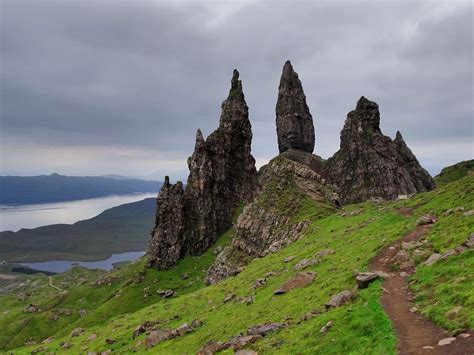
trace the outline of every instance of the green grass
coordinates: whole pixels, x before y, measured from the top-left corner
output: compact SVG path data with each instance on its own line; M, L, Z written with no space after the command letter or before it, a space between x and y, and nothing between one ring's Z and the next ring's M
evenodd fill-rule
M441 171L439 175L437 175L434 179L437 186L441 186L446 184L460 179L464 177L474 170L474 160L467 160L469 161L464 161L445 168Z
M473 196L474 177L468 176L434 191L418 195L407 201L385 203L380 207L371 203L346 206L346 211L360 211L351 216L342 216L336 212L319 214L320 206L305 199L299 200L293 218L312 222L303 237L277 252L251 261L241 273L208 287L203 286L204 273L215 258L212 249L200 256L181 260L175 269L164 272L145 269L143 261L113 272L121 281L114 285L97 287L89 283L69 289L67 297L52 302L54 292L51 288L42 290L38 296L38 301L56 308L63 307L78 308L87 306L89 313L84 318L71 318L59 326L52 325L42 314L24 314L21 310L24 304L14 300L14 294L0 295L0 328L9 330L0 340L3 350L16 348L15 354L29 353L41 345L22 347L28 336L39 341L52 334L56 340L49 344L42 345L47 351L76 354L80 352L113 349L115 353L129 353L133 351L166 354L195 354L208 340L225 341L252 326L269 322L288 322L289 326L251 345L258 353L306 354L395 354L396 338L390 323L380 304L380 280L364 290L355 290L354 270L364 271L379 250L413 230L417 218L424 213L435 213L439 218L427 236L435 250L442 252L462 243L473 228L472 217L465 217L461 212L444 216L443 212L451 208L462 206L465 210L474 209ZM473 252L466 252L428 267L421 267L413 277L416 302L421 312L447 329L472 328L474 315L473 298ZM143 346L144 334L133 340L131 336L135 327L148 320L163 320L162 328L174 328L196 319L203 321L203 325L187 335L163 342L148 350ZM293 266L302 259L313 257L319 250L332 248L336 253L324 257L322 262L307 269L316 272L316 280L310 285L276 297L273 293L284 281L296 274ZM356 297L353 301L337 309L325 311L324 304L332 295L346 289L354 290ZM238 298L254 295L254 303L247 305L236 300L223 304L224 296L234 292ZM164 300L156 295L156 289L174 288L177 296ZM252 284L271 270L277 274L268 278L266 286L253 290ZM300 321L301 316L311 310L322 310L321 315L308 321ZM85 327L84 335L69 339L70 331L77 326ZM463 310L455 317L447 318L446 311L463 304ZM406 218L396 211L402 207L414 208L414 215ZM233 234L232 229L212 247L229 243ZM320 333L320 328L330 320L335 323L327 333ZM60 349L60 341L69 341L73 346L67 350ZM139 272L145 273L143 283L133 282ZM99 334L97 339L88 342L87 337L93 333ZM111 345L104 343L107 338L115 339L115 343ZM58 286L63 276L59 275L53 278ZM282 263L288 256L295 256L291 262ZM185 281L181 276L186 272L192 274ZM280 194L280 197L292 198L292 194ZM12 310L10 315L1 314L8 309ZM31 280L45 278L34 275ZM119 289L120 297L113 297ZM144 292L151 295L144 299Z

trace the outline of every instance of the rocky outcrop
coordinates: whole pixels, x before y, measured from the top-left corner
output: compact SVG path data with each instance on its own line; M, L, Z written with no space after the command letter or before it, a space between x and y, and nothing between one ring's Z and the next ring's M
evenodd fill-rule
M195 149L188 162L190 172L184 192L180 181L175 185L170 185L167 179L157 199L157 216L148 250L149 265L162 269L166 269L174 265L178 259L187 255L198 255L205 251L221 234L231 227L233 212L240 204L251 200L256 188L257 178L254 159L251 154L251 143L252 137L251 126L248 116L248 108L246 104L238 71L234 69L229 95L223 103L219 127L205 141L200 130L197 131Z
M312 153L315 145L315 135L312 117L307 104L306 99L301 83L289 60L284 65L279 87L278 98L276 108L276 120L278 140L278 144L280 153L292 148Z
M349 113L341 133L341 140L340 149L333 157L328 160L328 175L330 182L338 186L338 192L343 203L352 203L365 201L372 198L394 199L401 195L408 195L413 193L432 190L435 186L431 177L421 166L402 138L401 134L397 133L396 139L392 141L389 137L383 135L380 129L380 115L378 105L362 96L357 104L356 109Z
M235 235L230 246L224 248L208 271L206 279L206 283L214 283L226 277L234 275L240 272L247 262L256 257L261 257L280 249L301 237L309 223L309 219L297 216L302 206L314 206L314 215L313 219L325 216L333 212L335 208L334 202L337 198L333 191L333 187L327 183L321 174L311 168L311 166L320 166L320 159L309 153L300 152L297 156L300 161L305 161L310 164L304 164L290 159L291 154L284 153L274 159L259 171L259 192L252 203L248 204L239 217L235 226ZM307 154L303 160L301 154Z

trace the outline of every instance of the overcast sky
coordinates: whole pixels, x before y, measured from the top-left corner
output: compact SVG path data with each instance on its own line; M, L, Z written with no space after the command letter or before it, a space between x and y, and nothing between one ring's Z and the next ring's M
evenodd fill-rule
M186 159L192 153L196 129L201 128L206 136L218 126L221 102L227 96L233 67L240 71L254 135L252 150L259 166L277 154L275 108L279 78L285 60L291 60L302 81L316 129L315 153L327 159L339 148L339 134L346 116L362 94L380 105L382 131L393 138L398 129L424 167L435 175L443 166L473 157L473 11L471 1L256 1L153 1L59 0L53 1L1 0L1 174L31 175L55 172L70 175L96 175L113 173L140 177L169 175L174 179L187 177Z

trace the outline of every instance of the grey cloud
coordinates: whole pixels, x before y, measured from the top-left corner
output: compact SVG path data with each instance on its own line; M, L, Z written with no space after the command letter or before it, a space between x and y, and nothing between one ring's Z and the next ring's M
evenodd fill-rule
M123 151L123 169L104 160L91 162L92 172L134 175L133 170L165 170L171 167L163 158L167 154L182 163L182 168L172 168L184 175L187 156L191 153L196 128L208 134L217 126L221 103L228 91L231 72L235 66L240 70L254 132L253 153L261 161L277 154L274 110L281 67L286 59L291 59L301 78L315 122L317 139L315 153L328 157L339 148L339 132L346 116L362 94L380 103L384 133L394 136L396 130L400 130L421 161L435 174L445 164L472 157L472 82L472 4L468 1L449 2L417 1L317 1L173 2L157 1L23 1L3 0L2 5L1 70L2 100L1 121L2 155L8 155L29 141L40 147L69 151L69 147L81 147L82 151L115 149ZM70 158L85 169L93 157L59 155L54 168L70 169ZM25 173L24 163L35 158L33 149L25 151L21 170L12 159L5 159L1 171ZM458 147L461 142L466 149L457 154L445 147ZM30 173L49 172L48 165L43 170L36 164ZM156 154L156 163L149 157Z

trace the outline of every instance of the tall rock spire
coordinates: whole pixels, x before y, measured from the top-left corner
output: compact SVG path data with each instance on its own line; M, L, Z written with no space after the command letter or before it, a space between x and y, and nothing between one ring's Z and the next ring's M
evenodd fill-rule
M157 217L148 251L149 265L164 270L174 265L178 259L187 255L198 255L205 251L214 241L232 225L232 216L235 209L243 202L248 202L252 199L257 183L255 160L251 154L252 133L246 104L238 71L234 69L228 98L222 103L219 127L205 139L199 129L196 134L195 150L188 160L189 173L185 193L167 182L158 196ZM168 215L173 213L177 218ZM172 227L170 222L175 222Z
M311 153L313 152L315 143L315 135L312 116L307 105L305 95L301 83L289 60L284 65L279 87L278 99L276 106L276 120L278 140L279 152L282 153L291 148L305 151Z
M381 133L380 126L380 120L379 105L361 96L354 111L349 112L341 133L340 150L333 155L328 161L328 172L330 182L337 186L341 202L346 203L362 202L370 198L377 197L388 199L393 199L400 195L410 194L433 189L434 183L430 175L423 169L398 132L394 141Z

